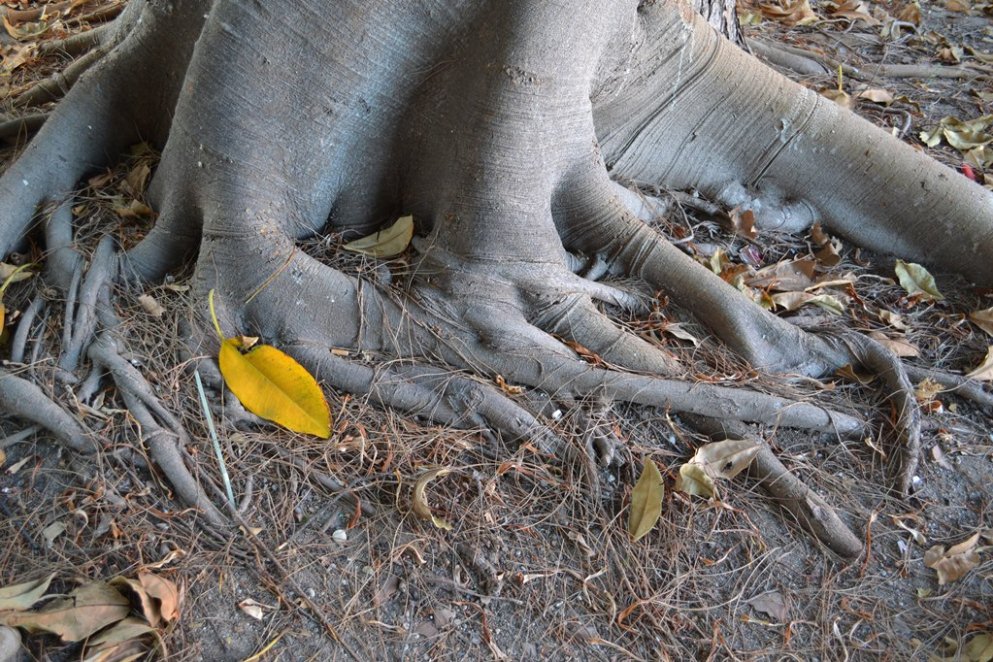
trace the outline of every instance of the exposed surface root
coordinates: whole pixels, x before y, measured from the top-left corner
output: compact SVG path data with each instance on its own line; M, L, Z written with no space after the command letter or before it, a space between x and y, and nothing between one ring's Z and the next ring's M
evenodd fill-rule
M863 543L842 521L833 508L822 498L810 489L782 463L764 441L760 441L761 448L747 471L749 476L768 492L775 504L791 514L797 524L837 554L847 558L858 556L863 550ZM747 427L735 423L697 416L682 417L693 427L717 441L732 438L743 439L753 437Z
M9 142L23 142L28 139L42 127L49 117L49 113L34 113L1 122L0 123L0 138Z
M45 394L38 386L27 380L4 371L0 371L0 410L7 414L19 417L36 423L51 431L59 441L74 451L82 453L92 453L98 449L97 443L72 416Z
M109 331L104 331L89 345L88 354L96 367L106 369L113 378L116 386L131 414L140 425L143 438L156 464L184 502L199 509L208 523L214 527L227 526L227 519L210 501L200 483L193 475L187 465L188 459L181 449L192 442L178 419L163 406L141 373L121 356Z
M72 88L82 75L105 56L109 49L98 46L81 57L65 69L54 74L49 78L35 84L16 95L17 104L21 107L28 107L37 106L58 99L64 95Z

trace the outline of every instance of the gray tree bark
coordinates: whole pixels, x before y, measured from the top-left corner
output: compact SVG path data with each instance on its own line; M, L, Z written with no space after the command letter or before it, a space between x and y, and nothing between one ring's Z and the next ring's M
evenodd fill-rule
M385 404L430 411L435 418L525 433L540 427L534 415L472 380L442 381L421 366L378 371L330 356L329 347L347 347L393 359L426 359L523 384L563 397L605 396L710 415L829 429L859 430L859 421L810 404L673 381L681 369L665 352L611 323L594 302L637 308L638 296L581 276L580 265L596 257L654 291L665 290L756 367L818 374L858 358L879 368L913 411L912 390L903 372L876 353L807 334L758 308L637 219L613 181L619 179L703 193L730 205L751 208L765 225L798 230L815 220L867 247L962 273L980 284L993 284L993 196L867 123L766 68L712 29L736 35L732 3L697 1L695 7L675 1L581 0L565 3L512 0L134 0L100 45L107 52L76 84L20 158L0 178L0 255L17 246L45 201L67 202L78 179L143 136L163 149L149 192L159 220L148 236L119 259L123 273L154 281L195 256L195 292L217 291L227 321L298 353L335 386L369 394ZM402 213L415 215L417 263L401 294L331 268L298 249L297 241L331 231L353 236L368 234ZM591 366L576 355L575 345L590 349L616 370ZM904 428L914 434L913 413L905 413Z

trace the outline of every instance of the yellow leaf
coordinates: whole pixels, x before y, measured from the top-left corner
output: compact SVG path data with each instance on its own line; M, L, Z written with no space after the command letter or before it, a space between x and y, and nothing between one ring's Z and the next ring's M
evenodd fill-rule
M901 285L909 294L918 296L924 300L943 300L944 296L939 292L933 277L923 266L913 263L907 263L901 260L896 260L895 271Z
M716 487L713 481L703 470L698 464L686 463L680 467L679 474L676 480L675 489L696 496L701 496L707 498L715 497L716 491Z
M412 240L414 228L413 217L409 215L400 218L389 228L345 244L342 249L378 258L389 258L397 256L405 250Z
M219 357L220 370L228 387L248 410L261 417L294 431L313 435L325 439L330 437L330 412L322 390L313 377L298 363L288 355L270 345L257 345L244 354L240 350L240 339L230 338L222 341Z
M637 541L643 537L654 527L660 516L664 487L662 477L654 461L648 459L645 463L641 476L632 492L628 529L633 541Z
M430 520L437 527L446 530L452 530L453 526L448 522L442 518L435 516L428 504L425 492L427 484L434 479L445 476L453 471L449 468L438 468L428 471L420 476L414 487L412 504L414 513L421 519Z
M11 284L31 277L33 274L24 272L29 267L33 265L29 263L12 269L5 269L1 271L6 274L3 278L3 282L0 285L0 332L1 334L5 323L6 308L3 303L3 296L8 288ZM10 266L0 262L0 267L8 267Z
M984 359L980 365L965 376L968 378L980 381L993 381L993 346L990 346Z

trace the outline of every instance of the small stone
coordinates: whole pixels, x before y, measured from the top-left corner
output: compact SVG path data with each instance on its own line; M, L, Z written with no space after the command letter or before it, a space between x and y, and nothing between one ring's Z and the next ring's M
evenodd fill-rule
M332 539L336 542L340 544L344 544L347 540L347 532L342 529L336 529L332 535Z
M23 650L22 646L21 637L18 631L12 628L4 626L0 626L0 662L16 662L21 659Z

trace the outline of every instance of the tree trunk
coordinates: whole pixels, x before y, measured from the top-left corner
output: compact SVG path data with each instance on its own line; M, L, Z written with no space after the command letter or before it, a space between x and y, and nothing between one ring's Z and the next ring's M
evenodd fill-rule
M638 220L611 178L692 190L755 212L760 224L797 230L816 220L870 247L959 272L985 285L993 284L993 199L990 194L839 107L769 70L713 30L739 37L730 2L701 2L707 21L679 1L577 0L565 4L524 0L134 0L101 47L107 53L75 85L24 153L0 179L0 255L22 241L39 206L52 200L60 209L47 221L50 246L71 234L71 192L79 179L141 137L156 140L163 150L148 193L159 218L147 237L120 257L123 274L156 280L197 257L192 290L200 303L215 289L227 333L258 334L304 358L329 384L453 424L488 426L518 437L542 428L536 416L481 381L441 378L417 361L436 362L578 400L595 395L714 416L829 430L858 431L861 421L817 406L753 392L677 382L682 369L668 352L613 324L597 304L639 310L644 294L587 278L598 261L652 293L663 289L756 367L817 374L856 361L879 368L898 405L900 429L915 435L913 391L903 371L874 347L811 336L759 308ZM334 231L348 237L372 233L401 214L412 214L418 223L413 262L402 288L388 288L357 273L344 273L300 249L299 241ZM332 346L383 358L383 370L330 355ZM121 369L114 376L139 407L147 394L135 394L135 377ZM96 277L84 283L94 306L103 281ZM98 326L89 310L76 345ZM92 359L110 366L109 342ZM113 311L104 306L100 324L113 326ZM107 257L98 273L117 274Z

